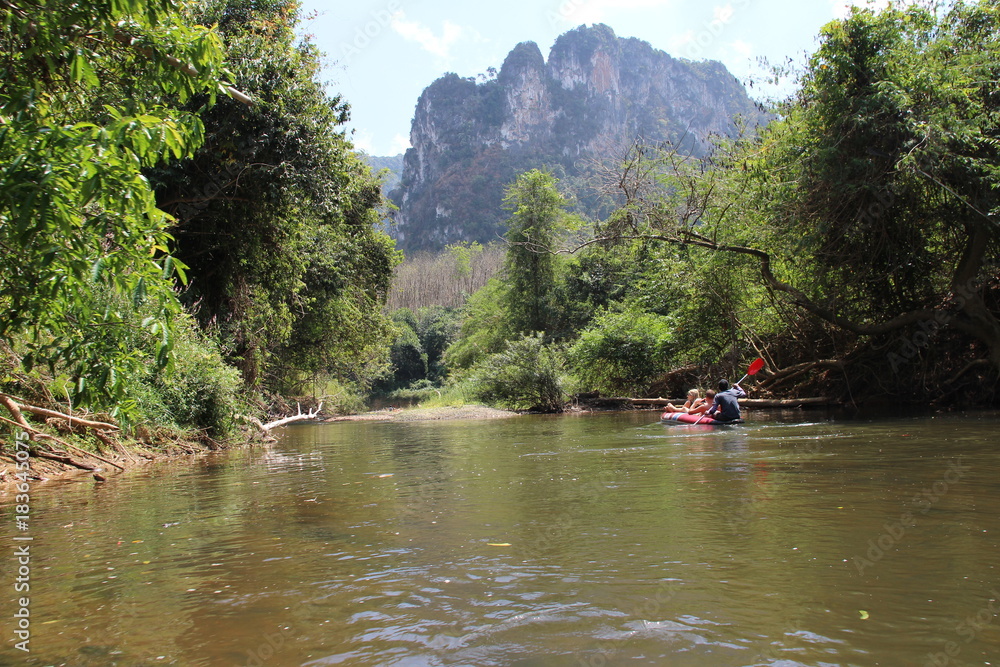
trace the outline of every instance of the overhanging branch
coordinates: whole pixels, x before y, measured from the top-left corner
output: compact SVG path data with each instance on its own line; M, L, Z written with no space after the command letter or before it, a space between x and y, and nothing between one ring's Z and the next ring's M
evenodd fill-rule
M137 51L147 58L154 59L155 55L152 49L137 44L135 37L117 29L114 34L114 39L122 45ZM190 63L186 63L175 57L168 54L160 54L164 61L172 67L191 77L198 77L198 70ZM231 86L223 84L224 88L229 95L238 101L248 106L253 106L254 100L248 95Z
M700 247L719 252L726 252L750 256L758 261L760 273L766 284L773 289L789 295L793 304L834 325L859 335L875 335L884 334L918 322L934 319L943 315L950 317L947 310L939 309L924 309L907 312L882 323L867 325L857 323L815 303L802 291L776 277L772 269L772 260L770 254L757 248L719 243L688 229L681 229L678 235L656 234L639 234L616 236L616 240L658 240L677 245L688 245ZM569 252L574 252L594 243L607 242L611 238L596 238L581 244Z

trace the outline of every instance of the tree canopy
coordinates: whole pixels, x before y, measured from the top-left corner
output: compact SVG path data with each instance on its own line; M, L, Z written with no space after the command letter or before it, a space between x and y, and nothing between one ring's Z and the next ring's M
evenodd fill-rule
M514 332L527 333L552 330L554 309L556 258L548 252L565 226L567 201L557 189L558 181L550 173L535 169L521 174L507 189L503 204L512 213L505 236L508 246L504 269L506 288L505 305L511 328Z
M16 335L25 370L39 364L69 368L77 393L87 400L123 396L122 371L135 361L108 331L127 328L123 314L98 295L105 293L124 295L136 306L148 302L155 305L141 325L160 340L155 361L166 364L172 343L170 319L180 310L172 289L175 276L183 280L183 266L169 256L168 218L158 209L142 169L190 155L204 140L204 126L197 112L225 90L222 45L215 31L188 24L174 2L137 0L109 3L45 2L4 0L0 41L4 55L0 91L0 266L0 335L9 342ZM199 107L180 108L197 97Z
M34 391L50 400L56 393L70 402L156 420L211 427L231 423L240 377L225 365L220 352L241 371L243 386L253 391L299 391L304 381L322 375L362 388L384 371L392 325L382 313L396 256L392 240L374 229L381 218L379 184L341 129L349 108L339 96L328 97L319 81L320 53L294 35L299 6L290 0L181 3L168 0L125 0L108 4L1 0L3 71L0 75L0 309L0 391ZM180 364L172 352L179 347L187 357Z
M788 368L760 382L774 393L817 391L849 401L874 396L988 404L1000 375L1000 274L996 268L1000 237L998 196L1000 7L994 0L972 2L893 2L883 9L861 8L823 27L818 48L800 74L796 93L776 108L774 121L733 141L720 138L713 151L702 156L672 145L631 145L610 182L619 192L619 206L563 265L548 264L555 249L542 233L516 239L525 257L507 256L525 281L517 291L477 294L452 358L466 354L498 316L489 299L505 313L544 312L545 330L570 344L569 362L580 388L617 391L659 387L652 374L684 366L735 368L762 354L773 368ZM536 273L551 287L542 303L528 290ZM531 248L545 271L532 273Z
M250 108L231 100L222 100L202 116L207 127L205 144L193 157L153 172L160 206L175 216L176 255L190 267L191 283L184 297L204 326L215 327L250 386L293 389L301 374L330 373L365 382L379 373L387 352L388 320L381 315L396 257L391 239L375 230L382 201L378 183L339 127L348 119L349 106L338 96L328 97L318 79L320 55L314 46L295 37L298 5L288 0L219 0L207 3L194 19L204 24L217 24L228 53L227 63L239 88L252 95L256 103Z
M1000 371L1000 327L996 295L997 211L997 54L1000 14L994 1L947 5L894 3L884 10L859 9L823 28L820 45L802 76L800 91L780 109L781 117L761 133L720 149L705 161L691 161L672 154L661 162L658 186L629 194L623 233L727 253L756 268L761 285L779 298L772 302L777 317L786 318L789 334L801 325L796 314L807 313L828 329L829 337L816 329L807 335L832 342L809 350L853 359L858 373L890 393L907 392L905 378L959 372L985 365ZM929 347L928 332L941 339L941 346Z

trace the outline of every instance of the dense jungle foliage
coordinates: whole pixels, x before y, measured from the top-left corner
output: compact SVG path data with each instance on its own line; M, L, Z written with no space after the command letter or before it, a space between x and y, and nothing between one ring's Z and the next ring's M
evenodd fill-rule
M522 392L500 389L521 363L522 386L556 384L562 392L680 396L688 386L742 373L749 359L763 355L770 367L753 387L759 396L822 396L856 405L873 399L966 407L995 405L1000 367L1000 278L998 260L1000 2L982 0L956 3L894 3L884 10L859 9L823 28L819 47L799 76L797 92L776 109L777 119L763 130L732 141L719 140L712 154L701 158L669 145L631 147L609 180L619 193L616 213L592 225L585 239L558 224L564 210L556 178L540 172L525 174L508 188L508 201L529 202L509 219L507 262L495 279L470 297L444 360L459 393L514 407L530 407ZM529 181L549 195L528 197ZM552 409L553 402L538 395L535 407Z
M270 396L318 387L352 406L388 365L391 324L383 311L396 254L391 239L375 229L383 210L380 185L341 130L350 109L340 97L329 97L318 82L320 53L294 35L299 6L291 0L211 0L201 3L148 0L91 3L2 0L0 10L3 71L0 81L0 394L10 399L102 412L126 426L199 429L215 437L231 432L238 414L264 414Z
M214 438L232 432L241 415L262 415L277 397L311 394L342 410L356 409L371 389L388 396L448 395L520 409L558 410L576 393L680 396L688 386L740 374L749 359L762 355L769 363L753 391L777 397L819 395L857 404L874 398L958 406L995 405L1000 359L1000 275L998 269L1000 6L995 0L949 3L894 3L884 10L860 9L824 27L819 47L799 76L797 93L777 107L770 126L696 155L668 144L634 145L602 170L608 180L594 187L617 200L612 214L593 222L571 215L555 175L529 170L506 185L507 236L503 256L493 247L456 243L439 258L416 258L398 269L395 308L386 307L398 251L380 228L386 213L379 182L343 133L349 105L318 84L320 54L295 35L298 6L289 0L214 0L190 5L161 0L84 3L1 0L4 68L0 78L0 398L7 411L2 430L21 419L12 400L104 413L129 429L196 429ZM432 289L429 270L435 268L447 289Z

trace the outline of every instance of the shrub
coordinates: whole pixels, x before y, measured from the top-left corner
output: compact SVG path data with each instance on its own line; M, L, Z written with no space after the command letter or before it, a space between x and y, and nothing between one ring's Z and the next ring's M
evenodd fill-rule
M152 382L153 393L174 423L181 427L206 428L211 435L222 436L229 434L233 427L242 381L238 371L225 363L217 346L198 332L190 318L186 318L178 327L180 334L175 342L173 363L166 369L156 375ZM147 415L152 416L159 412L158 406L148 403L142 408Z
M462 321L458 338L447 348L443 356L442 363L449 370L469 369L487 355L501 351L509 329L501 303L506 288L499 279L491 279L486 285L471 296L463 308L461 316Z
M594 390L607 394L643 394L653 380L664 371L673 351L674 318L627 310L623 312L608 312L598 317L569 350L568 357L578 379L585 389Z
M564 387L565 359L561 347L545 344L542 332L507 342L504 350L487 357L471 369L468 380L473 398L487 403L514 410L535 410L547 412L561 411L566 401Z

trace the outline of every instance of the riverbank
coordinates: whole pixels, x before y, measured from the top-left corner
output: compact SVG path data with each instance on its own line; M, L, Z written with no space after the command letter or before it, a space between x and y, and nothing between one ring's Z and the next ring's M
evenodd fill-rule
M83 449L65 452L60 448L54 452L44 452L42 456L30 456L29 479L33 482L46 482L55 480L90 479L100 482L111 476L152 463L194 457L243 446L250 443L249 438L221 443L217 441L202 441L175 435L152 443L129 439L115 443L114 451L91 452ZM17 464L14 451L7 451L0 451L0 498L10 493L17 478Z
M514 417L524 414L480 405L463 405L459 406L387 408L364 413L331 417L317 421L327 423L372 421L381 422L410 422L452 420L498 419ZM640 411L653 411L661 409L669 403L683 403L683 398L666 399L594 398L580 401L566 408L565 413ZM829 398L813 398L779 400L761 399L740 399L741 406L751 409L836 408L840 404Z

